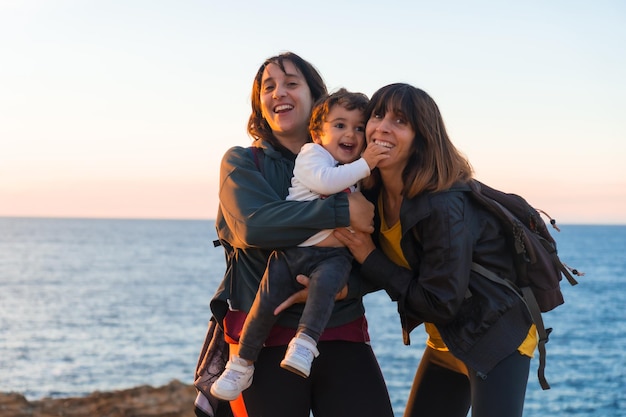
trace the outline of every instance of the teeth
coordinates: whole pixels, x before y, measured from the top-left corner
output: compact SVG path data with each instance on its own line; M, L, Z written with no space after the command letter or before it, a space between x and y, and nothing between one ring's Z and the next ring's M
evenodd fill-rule
M384 141L374 140L373 142L378 145L387 148L393 148L393 145L391 143Z
M285 105L280 105L275 107L274 111L277 112L289 110L290 110L294 107L292 105L284 104Z

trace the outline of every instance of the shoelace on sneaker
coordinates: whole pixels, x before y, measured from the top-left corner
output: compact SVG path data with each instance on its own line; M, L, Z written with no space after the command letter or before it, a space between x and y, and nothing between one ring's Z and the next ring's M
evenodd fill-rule
M297 344L294 343L289 347L291 351L290 355L296 356L306 361L310 362L314 359L314 354L311 350L304 346Z
M238 364L231 361L227 365L222 377L223 379L236 385L239 379L246 376L246 374L249 368L248 366Z

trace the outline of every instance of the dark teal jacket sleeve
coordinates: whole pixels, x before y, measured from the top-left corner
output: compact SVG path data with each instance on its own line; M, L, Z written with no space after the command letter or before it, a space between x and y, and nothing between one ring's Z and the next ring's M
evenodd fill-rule
M334 195L322 200L318 199L306 202L285 200L293 167L293 162L281 156L279 152L266 148L264 170L261 174L246 148L235 147L227 151L221 162L219 196L221 217L224 224L221 228L218 221L218 233L234 247L278 248L296 246L320 230L349 226L349 208L346 193Z

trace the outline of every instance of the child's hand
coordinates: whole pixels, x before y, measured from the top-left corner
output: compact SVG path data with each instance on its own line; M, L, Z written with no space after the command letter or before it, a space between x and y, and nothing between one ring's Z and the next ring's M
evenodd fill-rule
M361 156L367 163L370 169L371 170L376 167L379 162L384 159L388 158L389 149L374 143L369 143L366 148L363 152Z

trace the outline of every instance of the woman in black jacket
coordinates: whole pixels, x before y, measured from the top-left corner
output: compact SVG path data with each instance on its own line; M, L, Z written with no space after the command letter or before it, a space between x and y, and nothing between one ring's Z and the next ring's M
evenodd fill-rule
M367 142L388 147L390 157L380 163L364 185L372 202L376 205L376 232L372 236L339 229L334 233L352 252L361 267L363 277L383 288L398 305L405 344L410 344L409 332L423 322L429 338L410 393L405 416L466 416L471 405L473 416L522 416L530 360L537 344L536 331L526 307L514 293L482 277L471 270L471 263L476 262L506 278L515 279L513 261L498 220L471 200L467 183L473 176L471 165L450 141L437 105L426 92L406 84L393 84L382 88L373 95L368 111L369 119L366 129Z

